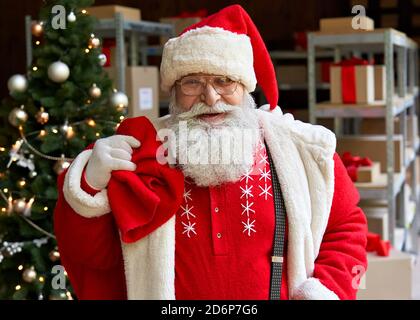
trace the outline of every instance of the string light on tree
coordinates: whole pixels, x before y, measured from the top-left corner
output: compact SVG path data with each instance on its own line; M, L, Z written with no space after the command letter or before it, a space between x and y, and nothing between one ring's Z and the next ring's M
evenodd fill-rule
M21 93L25 92L28 86L28 82L25 76L24 76L20 74L16 74L9 78L8 83L8 88L10 93Z
M25 187L26 185L26 180L23 178L19 179L17 182L17 186L21 189Z
M48 78L54 82L59 83L65 82L68 78L70 74L70 70L68 66L64 63L60 61L57 61L53 63L48 67Z
M49 119L49 113L44 110L44 107L40 107L40 109L37 113L35 117L36 119L39 124L43 125L47 123Z
M15 199L13 202L13 211L17 213L18 214L23 214L24 211L26 207L26 203L25 199L21 198L19 199Z

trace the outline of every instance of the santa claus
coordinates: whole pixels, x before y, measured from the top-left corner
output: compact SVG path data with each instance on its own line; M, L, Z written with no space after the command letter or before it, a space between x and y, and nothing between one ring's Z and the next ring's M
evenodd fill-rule
M101 139L79 154L69 168L58 177L59 198L55 210L55 230L63 264L78 298L83 299L355 299L360 274L366 267L366 219L358 204L359 196L335 150L336 142L334 134L323 127L296 121L277 106L278 92L274 69L262 38L247 13L238 5L230 6L192 26L165 44L161 67L161 86L171 93L170 114L153 122L144 117L126 119L120 125L116 135ZM250 93L255 89L257 80L270 104L257 108Z

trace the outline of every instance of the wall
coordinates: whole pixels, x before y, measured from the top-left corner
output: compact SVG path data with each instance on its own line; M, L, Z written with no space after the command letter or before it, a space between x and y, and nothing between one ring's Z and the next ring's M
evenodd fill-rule
M183 11L193 11L203 8L207 8L209 13L213 13L227 5L237 3L241 4L250 14L266 42L269 49L291 49L294 31L316 30L318 26L318 20L322 17L328 17L346 15L350 14L348 0L298 0L294 1L286 0L269 1L267 0L251 1L205 0L200 1L188 0L97 0L95 4L117 4L141 8L143 20L157 21L160 17L176 15ZM12 74L25 72L25 50L24 27L24 16L28 14L36 18L43 0L0 0L0 6L1 17L0 24L0 97L4 97L7 93L7 80Z

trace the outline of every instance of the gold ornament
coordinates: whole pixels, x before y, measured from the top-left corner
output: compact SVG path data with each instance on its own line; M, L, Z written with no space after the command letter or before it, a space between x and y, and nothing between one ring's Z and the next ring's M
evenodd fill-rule
M13 200L13 211L14 211L19 214L22 214L25 210L26 206L26 202L25 199L15 199L17 200Z
M34 22L32 25L31 29L33 36L38 37L42 36L44 30L43 23L38 22Z
M94 83L89 90L89 94L92 98L96 99L100 97L102 93L100 88Z
M30 283L31 283L36 280L37 274L33 266L29 268L24 270L23 274L22 272L22 277L25 282Z
M54 166L54 170L57 175L61 174L62 172L70 166L70 162L67 161L63 159L59 159Z
M93 37L90 38L88 42L88 48L90 49L94 48L98 48L100 45L101 44L99 39L93 36Z
M24 106L19 107L21 108L14 108L9 114L8 120L13 126L17 127L23 124L27 121L28 117L28 115L24 109Z
M43 107L42 106L38 112L37 112L36 116L35 116L38 123L42 125L46 124L48 122L49 118L49 113L45 111Z
M49 257L52 262L55 262L59 260L60 259L60 255L59 251L58 251L56 249L52 250L49 254Z

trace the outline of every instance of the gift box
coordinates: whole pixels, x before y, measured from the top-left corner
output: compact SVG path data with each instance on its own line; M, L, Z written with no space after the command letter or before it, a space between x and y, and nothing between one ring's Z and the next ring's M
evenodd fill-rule
M344 152L341 158L345 167L346 167L348 173L353 182L360 182L369 183L377 181L380 175L380 162L373 162L367 157L363 158L358 156L353 156L350 152L346 151L348 152Z
M366 272L360 282L360 286L356 296L358 300L400 299L411 299L412 295L412 283L413 259L410 254L401 252L392 248L388 257L382 257L373 252L368 254L368 267Z
M116 13L121 13L125 20L130 20L137 21L141 20L141 13L140 9L128 7L116 5L105 5L103 6L97 6L89 7L86 9L90 15L95 17L98 19L114 19Z
M129 98L128 117L146 116L151 120L156 120L159 116L159 75L158 68L154 66L136 66L134 67L126 67L125 71L126 75L126 88L125 92ZM111 79L116 80L116 72L115 68L104 68L109 75Z
M360 205L361 208L365 214L367 219L368 227L369 232L375 233L379 235L384 241L389 241L389 215L387 207L367 207Z
M108 38L110 39L104 39L103 42L102 48L102 52L106 57L106 62L104 66L105 67L116 67L117 65L116 50L116 43L115 39ZM125 55L123 59L124 63L127 64L127 59L128 45L129 44L125 43L125 52L124 50Z
M385 134L386 130L385 119L383 118L366 118L361 121L359 128L360 134L371 135ZM412 147L419 142L418 131L418 119L417 115L407 115L407 146ZM400 118L396 117L394 119L394 134L401 134L400 125ZM413 142L413 132L415 137Z
M366 60L356 58L352 58L332 65L330 69L330 95L331 103L338 104L373 103L375 98L374 79L374 67Z
M373 161L381 162L380 163L381 172L385 174L387 165L386 150L387 152L386 144L387 140L385 135L372 135L368 136L360 135L343 135L338 137L337 138L337 151L340 155L347 151L362 157L368 157ZM393 135L394 149L394 171L398 173L402 172L403 162L402 156L403 140L403 135Z
M320 32L331 32L336 33L366 31L374 30L374 20L366 16L358 16L356 17L352 16L350 17L346 17L330 18L320 19ZM359 29L355 29L352 24L354 20L355 24L356 23Z
M385 101L386 97L386 77L385 66L383 65L374 65L374 99L377 101Z
M188 12L186 11L179 14L178 16L161 18L160 21L161 23L170 24L174 26L174 31L176 37L180 35L184 29L196 23L201 21L205 17L206 17L208 13L206 9L201 9L194 12ZM161 45L165 44L169 38L167 37L161 37Z
M360 166L357 170L357 177L356 182L368 182L366 183L377 181L380 175L380 163L378 162L373 162L371 166Z

